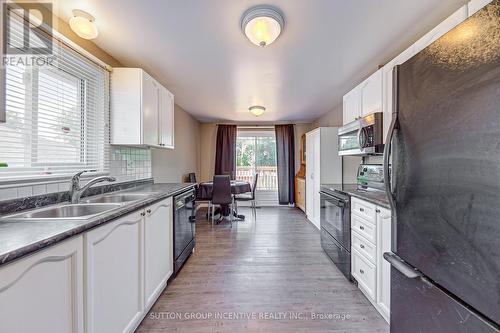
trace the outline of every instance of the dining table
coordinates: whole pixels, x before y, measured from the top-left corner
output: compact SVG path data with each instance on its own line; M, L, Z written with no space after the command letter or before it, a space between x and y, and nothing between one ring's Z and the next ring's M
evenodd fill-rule
M204 201L208 201L212 199L213 185L213 181L211 181L198 183L196 196L197 200ZM231 194L234 195L240 194L247 193L252 191L251 185L248 181L238 180L231 180ZM230 213L229 205L222 205L220 210L215 212L217 213L222 212L221 216L227 216L231 213L239 220L244 220L246 216L239 214L239 215L234 211Z

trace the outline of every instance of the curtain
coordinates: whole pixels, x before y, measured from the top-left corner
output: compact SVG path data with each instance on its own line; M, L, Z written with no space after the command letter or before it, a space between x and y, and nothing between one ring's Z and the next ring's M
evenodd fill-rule
M215 172L215 175L230 175L233 180L236 173L236 149L237 127L236 125L218 125L216 144Z
M295 202L294 195L295 191L294 186L295 149L294 130L294 125L289 124L287 125L276 125L275 128L276 140L277 164L278 186L279 204L292 204Z

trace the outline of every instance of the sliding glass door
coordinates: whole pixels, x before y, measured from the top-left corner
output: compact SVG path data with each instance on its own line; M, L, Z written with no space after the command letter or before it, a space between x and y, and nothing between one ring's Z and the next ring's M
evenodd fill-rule
M277 195L278 191L277 176L276 142L274 128L264 129L254 129L238 128L236 147L236 179L248 181L252 184L255 174L259 174L256 192L258 204L263 205L277 205Z

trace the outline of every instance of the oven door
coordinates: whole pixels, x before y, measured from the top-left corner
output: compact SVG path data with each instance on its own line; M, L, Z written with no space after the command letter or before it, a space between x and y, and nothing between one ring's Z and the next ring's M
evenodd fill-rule
M350 208L349 199L338 198L326 193L322 192L320 194L321 200L320 221L321 229L323 229L327 232L342 246L349 252L351 247L350 222Z

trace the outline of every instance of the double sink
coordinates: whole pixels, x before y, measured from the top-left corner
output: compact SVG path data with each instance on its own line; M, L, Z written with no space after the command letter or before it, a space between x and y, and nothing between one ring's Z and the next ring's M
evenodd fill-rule
M110 194L86 198L81 203L73 204L65 204L32 210L24 212L6 216L0 219L6 221L22 221L27 222L52 220L87 219L103 214L123 206L125 204L145 199L145 198L154 194L153 191L149 193L120 193Z

